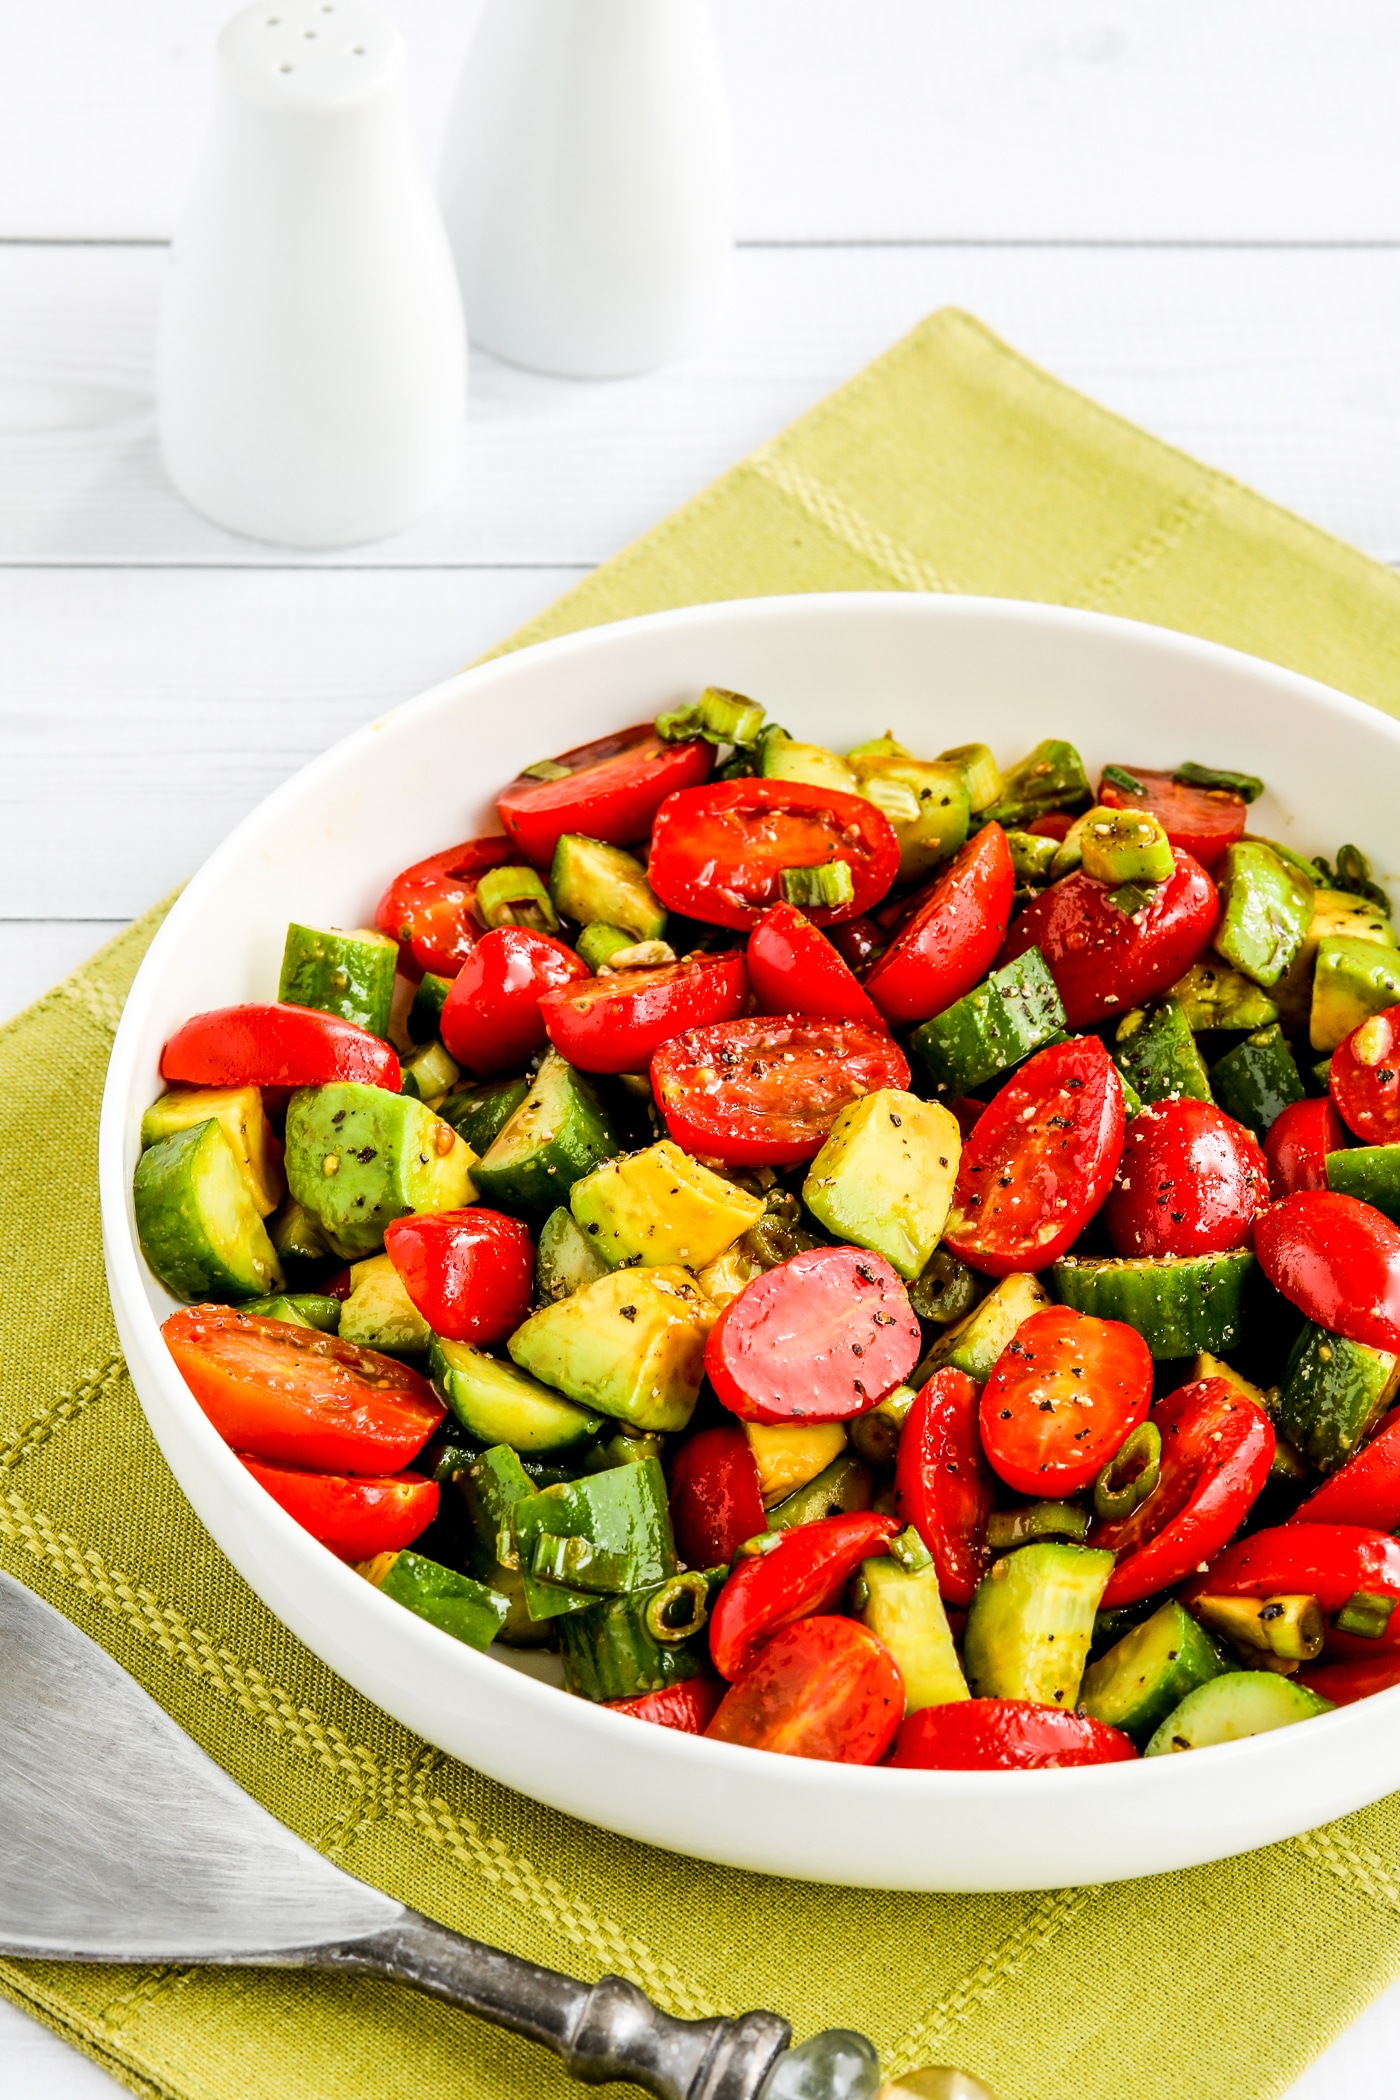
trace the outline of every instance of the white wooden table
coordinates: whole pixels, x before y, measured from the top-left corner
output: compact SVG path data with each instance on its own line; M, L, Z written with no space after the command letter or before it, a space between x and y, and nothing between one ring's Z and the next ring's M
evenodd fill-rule
M1400 562L1400 15L1389 0L1322 9L1307 0L997 0L717 0L740 119L746 193L733 299L707 347L673 369L627 383L571 385L475 360L469 435L457 492L438 514L398 540L336 558L292 556L227 536L187 511L162 480L153 439L152 341L165 248L204 125L211 39L233 1L0 0L0 1014L19 1007L194 868L235 821L291 770L355 725L468 661L939 305L962 303L1062 377L1388 561ZM0 2005L0 2090L11 2100L100 2100L112 2081L10 2008ZM475 0L394 0L411 45L422 141L432 155ZM1301 2079L1291 2100L1395 2093L1400 1986Z

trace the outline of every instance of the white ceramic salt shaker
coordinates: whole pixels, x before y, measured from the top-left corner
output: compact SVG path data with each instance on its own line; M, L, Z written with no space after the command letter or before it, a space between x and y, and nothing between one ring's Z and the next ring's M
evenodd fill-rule
M541 371L583 377L619 376L650 368L682 353L704 332L726 292L737 197L737 162L726 82L706 0L486 0L449 120L441 180L444 210L473 341L508 361Z
M264 0L232 17L218 41L218 104L203 160L172 253L158 340L158 409L162 452L171 480L192 505L222 525L258 539L307 548L328 548L376 539L408 525L445 495L457 472L466 396L466 345L459 291L438 208L413 138L406 107L403 42L393 22L367 0Z

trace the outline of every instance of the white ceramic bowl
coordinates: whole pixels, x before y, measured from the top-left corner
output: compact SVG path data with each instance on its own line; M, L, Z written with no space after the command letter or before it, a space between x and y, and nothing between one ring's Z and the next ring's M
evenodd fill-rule
M395 871L447 843L496 826L491 794L525 763L645 717L713 682L753 694L792 732L842 748L887 728L922 752L980 738L1009 762L1047 733L1074 739L1091 769L1108 760L1169 766L1188 757L1263 773L1271 792L1252 814L1257 827L1309 851L1354 839L1377 860L1386 854L1400 796L1400 726L1360 703L1262 662L1163 630L1080 612L1000 601L876 594L753 600L647 617L555 641L459 675L355 735L307 767L241 824L189 885L156 937L129 998L110 1063L100 1137L101 1198L109 1279L118 1328L145 1412L171 1468L211 1533L255 1591L311 1649L411 1730L524 1793L629 1836L724 1863L837 1883L940 1890L1032 1889L1130 1877L1209 1861L1311 1828L1400 1786L1400 1688L1310 1722L1230 1746L1107 1768L1020 1774L890 1772L797 1760L690 1738L606 1712L451 1639L382 1597L311 1539L256 1486L195 1405L161 1342L159 1323L172 1306L139 1257L129 1197L143 1109L157 1093L160 1045L192 1012L275 993L286 922L362 923Z

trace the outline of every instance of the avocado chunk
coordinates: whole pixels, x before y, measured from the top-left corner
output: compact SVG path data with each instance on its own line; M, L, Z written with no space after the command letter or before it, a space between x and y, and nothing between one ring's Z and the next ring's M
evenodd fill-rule
M845 1451L848 1439L845 1424L835 1423L761 1425L745 1421L743 1426L758 1469L760 1493L766 1508L773 1505L810 1483Z
M138 1161L133 1183L135 1221L142 1252L151 1270L173 1295L196 1301L235 1301L282 1290L284 1277L238 1160L219 1119L209 1117L149 1146Z
M364 1083L340 1082L294 1091L288 1106L286 1124L286 1168L290 1192L310 1214L332 1252L351 1262L380 1250L386 1225L410 1213L456 1209L476 1199L471 1176L474 1155L455 1131L420 1102Z
M982 1384L988 1379L999 1358L1024 1320L1050 1302L1048 1293L1035 1275L1015 1272L999 1280L991 1292L967 1316L945 1332L933 1346L910 1380L917 1390L939 1369L949 1365Z
M1155 1360L1170 1361L1205 1351L1217 1355L1239 1344L1243 1325L1245 1288L1256 1261L1248 1249L1226 1253L1184 1257L1117 1257L1064 1256L1051 1267L1050 1280L1060 1302L1095 1317L1120 1321L1137 1329Z
M477 1650L486 1650L504 1626L508 1612L508 1600L494 1589L422 1555L406 1550L378 1555L374 1560L359 1564L356 1570L385 1595L450 1636Z
M542 1454L574 1449L596 1436L603 1423L601 1415L566 1400L510 1363L501 1362L476 1347L435 1337L431 1341L428 1372L433 1384L463 1428L487 1447L506 1443L519 1452Z
M1146 810L1094 807L1080 820L1079 847L1084 874L1111 887L1130 882L1154 885L1170 880L1176 864L1168 837L1160 822Z
M854 1453L847 1450L812 1479L771 1507L767 1514L767 1527L770 1532L785 1531L823 1520L831 1516L869 1509L874 1502L874 1482L869 1466Z
M1227 1666L1214 1641L1179 1603L1172 1599L1124 1636L1085 1671L1079 1693L1079 1705L1089 1716L1127 1733L1140 1748L1192 1690L1225 1672Z
M685 1268L675 1266L615 1271L529 1316L507 1344L514 1363L577 1403L645 1430L676 1431L688 1426L703 1375L704 1345L716 1313Z
M149 1107L141 1120L142 1150L212 1117L221 1125L259 1215L265 1217L274 1212L285 1193L285 1181L259 1087L250 1086L234 1088L177 1087L170 1090Z
M1303 944L1273 992L1283 1024L1292 1032L1304 1032L1308 1029L1318 950L1322 940L1336 937L1373 943L1393 951L1397 945L1395 930L1387 914L1366 898L1323 886L1315 891L1312 917Z
M975 816L990 809L1001 799L1004 790L1003 775L990 749L985 743L975 742L948 749L938 755L940 762L956 766L962 773L967 786L971 811Z
M996 1561L979 1584L969 1612L964 1641L964 1667L972 1696L1018 1699L1074 1711L1100 1598L1115 1564L1112 1552L1070 1544L1042 1542L1024 1546Z
M592 922L605 922L630 935L632 942L659 940L665 931L667 913L650 887L644 866L635 856L619 848L576 834L564 833L557 842L549 879L550 894L557 913L584 926Z
M1324 1474L1335 1470L1361 1442L1400 1388L1400 1355L1338 1336L1310 1322L1303 1327L1289 1356L1282 1379L1275 1411L1278 1428Z
M1082 811L1092 803L1092 794L1079 752L1073 745L1061 739L1045 739L1004 775L1002 796L987 814L1004 828L1026 829L1037 819L1057 810Z
M1208 956L1194 964L1172 988L1169 997L1176 1002L1190 1031L1220 1030L1257 1030L1278 1019L1279 1009L1274 999L1245 975L1222 961Z
M900 845L899 881L917 881L958 850L967 837L970 821L970 803L967 778L960 766L902 756L851 753L847 761L855 777L857 793L877 806L890 822Z
M859 792L853 771L845 761L823 747L799 741L780 733L765 735L761 742L760 774L762 778L791 780L850 794Z
M1148 1757L1217 1745L1270 1731L1333 1710L1333 1703L1280 1675L1265 1671L1228 1671L1197 1687L1164 1719L1149 1740L1143 1754Z
M1186 1097L1207 1102L1213 1099L1207 1072L1185 1014L1175 998L1169 996L1156 1005L1125 1014L1115 1031L1112 1055L1121 1077L1130 1082L1141 1104Z
M1315 1050L1331 1052L1371 1015L1400 1002L1400 952L1377 941L1329 935L1318 944L1309 1023L1310 1043Z
M351 1291L342 1304L339 1331L344 1340L396 1356L418 1356L426 1353L432 1340L431 1330L412 1301L389 1256L382 1253L356 1263L351 1268Z
M1353 1196L1369 1204L1394 1221L1400 1222L1400 1144L1351 1148L1327 1154L1325 1161L1326 1182L1329 1189Z
M360 1025L382 1039L388 1036L398 960L398 943L373 929L320 929L293 922L288 926L277 996L280 1002L326 1012Z
M536 1280L539 1296L547 1303L565 1298L607 1272L607 1266L566 1206L560 1206L550 1214L539 1234L537 1245Z
M1302 945L1312 920L1315 888L1291 861L1287 862L1264 841L1239 841L1228 848L1216 878L1223 912L1214 939L1216 952L1256 983L1267 989L1279 981Z
M950 1209L962 1143L957 1122L950 1110L898 1089L881 1089L847 1105L837 1117L805 1180L802 1198L810 1212L838 1238L882 1255L907 1282L919 1277L939 1240Z
M525 1077L516 1077L457 1087L437 1105L437 1114L455 1129L473 1151L479 1155L486 1153L500 1131L526 1099L532 1083Z
M701 1269L696 1276L699 1287L717 1310L722 1310L739 1295L762 1269L762 1265L749 1253L741 1242Z
M525 1099L501 1129L476 1166L474 1177L483 1200L540 1217L567 1200L570 1187L618 1150L616 1137L590 1082L552 1050L548 1052Z
M1063 1035L1066 1016L1057 988L1039 950L1033 947L939 1014L921 1024L911 1036L911 1046L927 1070L936 1094L958 1096L972 1092Z
M710 1666L703 1631L708 1614L713 1579L700 1571L673 1575L649 1587L590 1603L591 1609L559 1620L559 1637L566 1687L575 1694L597 1702L636 1697L708 1673Z
M602 1261L610 1267L634 1264L653 1266L681 1263L696 1269L718 1258L765 1213L764 1198L750 1194L692 1158L668 1138L640 1152L611 1160L573 1184L567 1195L572 1216Z
M931 1555L911 1528L894 1541L890 1556L864 1561L851 1594L859 1618L893 1656L904 1682L907 1713L971 1697L958 1659Z
M1304 1090L1293 1056L1277 1023L1249 1034L1210 1069L1209 1086L1218 1106L1262 1140L1282 1109L1303 1098Z

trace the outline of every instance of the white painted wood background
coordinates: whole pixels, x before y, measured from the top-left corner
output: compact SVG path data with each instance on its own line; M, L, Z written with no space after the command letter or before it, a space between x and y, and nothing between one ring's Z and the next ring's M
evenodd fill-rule
M287 773L341 734L468 660L864 363L933 306L959 302L1067 380L1390 562L1400 562L1400 20L1393 0L1013 0L715 0L738 108L746 190L733 296L707 347L663 373L615 385L550 382L478 358L460 484L440 513L395 541L337 558L290 556L228 536L189 513L163 482L152 437L151 350L164 251L205 122L211 43L230 0L0 0L0 1013L17 1008L196 866L229 827ZM1290 2100L1381 2100L1400 2091L1400 1986L1306 2073ZM432 156L476 0L393 0L410 42L420 135ZM0 2090L11 2100L100 2100L111 2080L9 2008L0 2005Z

